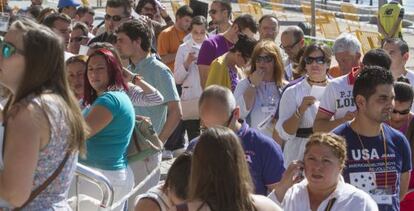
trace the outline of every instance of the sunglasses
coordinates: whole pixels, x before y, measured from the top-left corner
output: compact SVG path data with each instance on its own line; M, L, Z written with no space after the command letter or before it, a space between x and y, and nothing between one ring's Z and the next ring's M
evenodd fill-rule
M111 20L115 22L117 22L121 21L123 17L118 15L116 15L112 16L107 14L104 16L105 20Z
M281 43L279 47L284 50L289 50L296 46L301 40L302 42L302 39L299 39L299 40L292 44L287 46L283 46Z
M256 59L256 63L264 62L267 63L273 62L273 57L269 55L265 55L267 56L257 56Z
M400 111L393 109L393 113L395 114L399 113L398 114L402 115L406 115L410 113L410 109L405 109L407 110Z
M323 64L325 63L325 59L322 55L322 57L307 57L304 59L305 63L309 65L313 63L314 61L318 64Z
M1 41L0 46L0 47L2 54L3 58L9 58L15 54L17 53L19 54L23 54L23 50L21 50L17 48L12 44L8 42L4 41Z
M70 42L80 42L84 39L89 38L85 36L81 36L79 37L70 38Z

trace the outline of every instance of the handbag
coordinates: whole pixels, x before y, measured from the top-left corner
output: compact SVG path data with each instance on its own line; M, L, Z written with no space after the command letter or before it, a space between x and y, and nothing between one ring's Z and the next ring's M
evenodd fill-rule
M27 201L21 206L17 208L14 208L13 211L19 211L21 210L31 202L43 191L47 188L62 171L64 166L69 158L71 153L70 151L67 151L65 156L63 160L61 162L58 167L49 178L34 190L31 193Z
M194 98L196 99L187 100L183 100L181 101L182 111L183 116L182 117L183 120L194 120L199 119L199 108L198 101L199 103L199 98Z
M148 121L144 120L136 120L130 143L129 143L127 151L127 156L128 162L134 162L140 160L142 160L147 157L162 151L163 145L157 134L153 128L152 124Z

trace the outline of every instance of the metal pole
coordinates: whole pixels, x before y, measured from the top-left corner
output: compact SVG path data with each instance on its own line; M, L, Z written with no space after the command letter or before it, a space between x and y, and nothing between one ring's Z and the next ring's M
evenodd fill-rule
M312 24L311 32L311 36L315 37L316 35L316 11L315 0L312 0L311 3L311 26Z

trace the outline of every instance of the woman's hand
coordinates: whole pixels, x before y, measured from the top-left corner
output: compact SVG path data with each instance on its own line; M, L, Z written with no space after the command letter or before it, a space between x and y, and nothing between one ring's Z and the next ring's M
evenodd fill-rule
M190 52L187 57L185 63L184 61L184 66L187 71L192 62L196 60L197 58L196 53L194 52Z
M264 70L258 69L256 71L252 73L249 77L249 79L251 83L252 84L256 87L258 87L262 81L264 77L265 73Z
M314 104L316 100L316 98L312 96L311 96L305 96L302 100L302 102L300 106L299 105L298 110L301 116L312 104Z

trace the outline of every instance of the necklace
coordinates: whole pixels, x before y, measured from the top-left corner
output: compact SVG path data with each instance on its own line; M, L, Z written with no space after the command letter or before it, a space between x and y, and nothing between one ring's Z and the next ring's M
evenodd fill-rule
M317 83L322 84L320 83L324 83L328 80L325 78L324 80L320 81L315 81L310 79L310 77L307 77L307 80L312 83Z
M385 188L387 188L387 156L387 145L386 138L384 132L383 126L381 124L381 134L383 141L384 150L385 158L384 156L385 164ZM363 150L364 151L366 151L363 143L360 137L359 133L358 133L355 131L354 131L356 134L358 138L360 143ZM368 165L371 166L370 160L368 157L367 161ZM371 173L373 172L371 167L370 166L369 168L369 172Z

